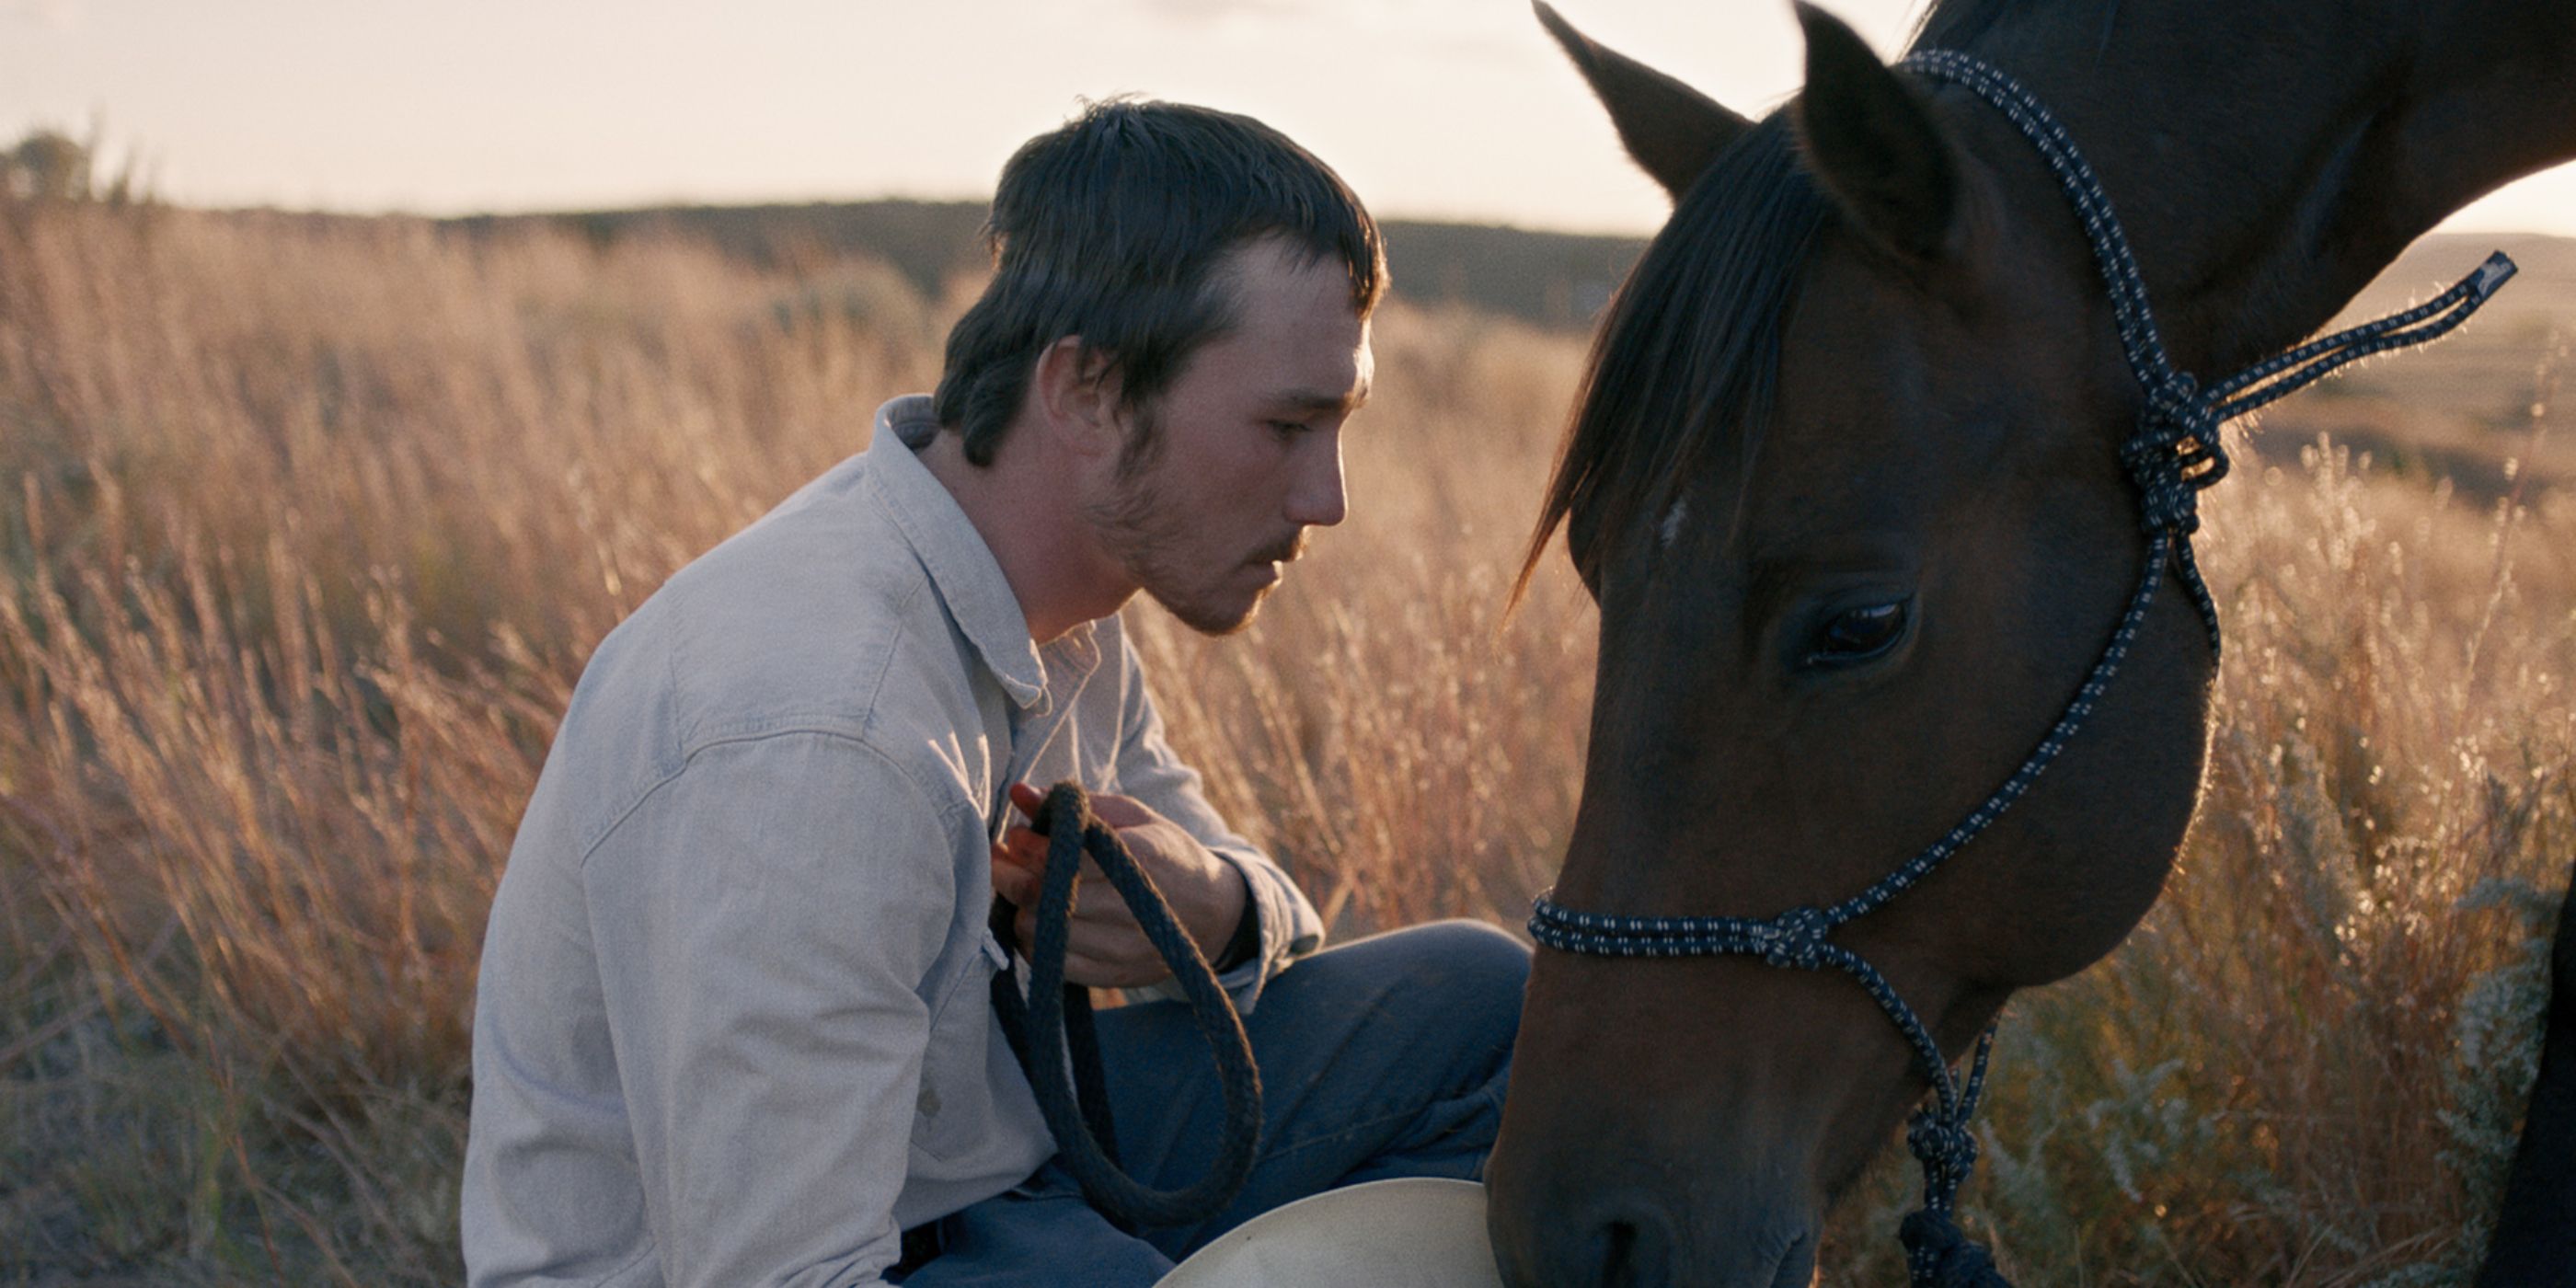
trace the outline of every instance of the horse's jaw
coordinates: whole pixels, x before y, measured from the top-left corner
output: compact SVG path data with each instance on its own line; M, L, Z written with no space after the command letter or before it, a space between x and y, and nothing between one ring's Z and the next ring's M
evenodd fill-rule
M1519 1286L1668 1285L1674 1288L1801 1288L1813 1278L1818 1237L1832 1197L1876 1157L1923 1092L1902 1039L1861 989L1839 974L1781 971L1752 960L1609 961L1542 951L1535 965L1501 1134L1487 1167L1490 1230L1505 1283ZM1687 989L1639 988L1641 974L1691 980ZM1935 1024L1946 1031L1975 1018L1955 1005Z

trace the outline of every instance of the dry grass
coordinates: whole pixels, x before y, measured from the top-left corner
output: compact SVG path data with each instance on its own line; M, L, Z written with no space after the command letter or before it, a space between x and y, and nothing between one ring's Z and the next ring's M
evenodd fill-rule
M451 1283L469 1003L484 905L563 699L590 645L675 567L862 442L879 399L929 383L950 300L923 300L886 270L850 263L765 275L691 247L533 235L478 246L408 221L321 223L18 209L0 229L0 783L0 1283ZM2453 1283L2477 1241L2527 1068L2543 902L2575 848L2576 504L2536 490L2490 505L2383 478L2329 449L2216 495L2209 551L2232 631L2208 802L2169 898L2113 960L2014 1009L1972 1214L2032 1284ZM1581 357L1579 339L1396 307L1380 321L1380 395L1351 441L1354 510L1246 638L1204 642L1140 613L1169 717L1227 811L1284 855L1342 929L1458 913L1511 921L1554 864L1579 782L1591 650L1588 608L1556 563L1512 622L1499 609ZM1886 1238L1907 1182L1891 1167L1839 1227L1831 1283L1890 1281Z

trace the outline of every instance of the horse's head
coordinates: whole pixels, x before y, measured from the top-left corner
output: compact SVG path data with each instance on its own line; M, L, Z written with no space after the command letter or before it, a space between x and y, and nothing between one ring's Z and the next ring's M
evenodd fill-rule
M1606 320L1540 536L1559 525L1602 614L1588 778L1555 899L1568 907L1639 916L1768 916L1849 899L1945 834L2031 754L2099 654L2142 570L2141 512L2117 457L2140 406L2086 242L2038 157L1991 108L1938 110L1837 21L1806 8L1808 86L1794 104L1755 124L1585 39L1543 11L1643 162L1677 203ZM1513 1284L1805 1285L1822 1214L1927 1090L1913 1047L1850 975L1775 968L1756 956L1625 960L1542 951L1533 972L1502 1139L1489 1166L1496 1248ZM2215 659L2186 598L2167 594L2149 615L2117 683L2035 790L1918 886L1830 936L1874 965L1952 1055L1974 1042L2011 990L2064 977L2109 952L2153 903L2193 812Z

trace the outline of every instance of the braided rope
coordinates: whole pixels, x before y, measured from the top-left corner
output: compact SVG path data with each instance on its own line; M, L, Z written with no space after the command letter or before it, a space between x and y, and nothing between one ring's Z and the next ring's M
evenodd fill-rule
M2198 495L2230 471L2220 426L2365 357L2438 338L2467 320L2516 270L2500 251L2457 285L2423 305L2301 345L2207 389L2173 365L2154 320L2144 280L2106 192L2061 124L2036 97L2006 74L1962 52L1935 50L1910 56L1901 67L1967 88L2010 118L2054 171L2093 250L2128 364L2143 393L2137 433L2119 446L2119 457L2136 492L2147 549L2141 577L2108 641L2056 722L2007 779L1950 831L1857 895L1826 908L1799 906L1772 918L1611 916L1572 910L1543 892L1534 902L1528 928L1538 944L1567 953L1628 957L1752 955L1775 967L1815 970L1831 967L1852 975L1906 1037L1934 1100L1909 1121L1906 1143L1925 1173L1925 1205L1906 1219L1901 1232L1914 1288L2009 1288L1987 1253L1958 1229L1953 1220L1957 1193L1972 1170L1978 1147L1968 1124L1984 1085L1995 1029L1981 1034L1968 1078L1956 1080L1924 1021L1870 962L1827 939L1836 927L1875 910L1925 877L1986 829L2022 796L2084 725L2134 644L2168 568L2182 583L2205 628L2214 663L2223 650L2218 612L2193 553Z
M2175 370L2153 316L2146 285L2108 196L2067 132L2035 95L1998 69L1959 51L1935 50L1915 54L1900 66L1963 86L2002 112L2031 142L2056 175L2090 242L2114 315L2126 360L2145 397L2138 434L2121 447L2121 458L2138 488L2145 529L2179 533L2177 569L2208 625L2214 654L2220 644L2215 609L2189 549L2188 537L2198 530L2197 493L2224 478L2229 468L2219 427L2368 356L2437 339L2464 322L2517 271L2512 259L2497 251L2460 282L2425 304L2309 342L2256 365L2205 392L2191 375Z
M992 996L1007 1038L1028 1078L1063 1161L1095 1208L1124 1229L1193 1226L1222 1212L1240 1192L1255 1162L1264 1113L1258 1070L1239 1016L1195 942L1114 831L1093 815L1084 789L1068 780L1052 787L1032 827L1049 838L1025 1004L1010 972L995 976ZM1119 1165L1087 989L1063 980L1075 880L1086 852L1113 885L1182 988L1219 1068L1226 1114L1218 1155L1202 1179L1178 1190L1152 1189L1129 1176Z
M1908 1121L1907 1146L1926 1171L1925 1205L1903 1219L1898 1237L1905 1250L1910 1282L1918 1288L2012 1288L1993 1263L1990 1253L1955 1225L1955 1199L1977 1160L1978 1144L1968 1125L1986 1082L1994 1032L1991 1025L1980 1038L1968 1078L1955 1106L1945 1106L1943 1112L1919 1111Z

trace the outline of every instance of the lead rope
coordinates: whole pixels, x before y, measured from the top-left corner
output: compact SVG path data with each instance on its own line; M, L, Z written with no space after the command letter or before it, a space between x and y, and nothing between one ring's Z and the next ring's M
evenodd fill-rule
M1983 1091L1994 1035L1992 1025L1979 1037L1969 1075L1957 1080L1927 1026L1875 967L1825 936L1922 880L2016 802L2082 727L2135 642L2168 566L2176 573L2203 621L2215 663L2223 646L2216 605L2198 568L2190 538L2198 530L2197 495L2229 472L2219 427L2365 357L2438 338L2467 320L2516 270L2500 251L2459 283L2426 304L2298 346L2206 390L2172 364L2155 325L2142 278L2107 196L2065 130L2039 100L2007 75L1968 54L1936 50L1915 54L1900 66L1972 90L2011 119L2056 172L2090 242L2107 291L2127 361L2144 394L2137 431L2118 453L2138 497L2147 550L2140 579L2106 645L2059 719L2009 778L1953 829L1860 894L1827 908L1800 906L1771 918L1610 916L1574 911L1541 894L1534 902L1528 929L1541 945L1572 953L1629 957L1755 955L1774 967L1816 970L1830 966L1853 975L1909 1041L1934 1102L1910 1117L1906 1144L1925 1174L1925 1203L1899 1229L1913 1288L2011 1288L1988 1254L1954 1223L1957 1194L1973 1168L1978 1144L1968 1124Z
M1258 1070L1238 1013L1197 946L1115 832L1092 814L1084 789L1068 780L1051 788L1031 828L1049 838L1025 1003L1017 987L1016 968L994 976L991 998L1007 1039L1028 1078L1063 1162L1091 1204L1122 1229L1195 1226L1225 1210L1240 1192L1255 1160L1264 1116ZM1161 1191L1134 1180L1119 1164L1088 989L1063 980L1076 875L1086 852L1108 878L1180 984L1218 1066L1226 1112L1218 1155L1203 1178L1184 1188ZM997 933L1010 943L1009 903L996 900Z

